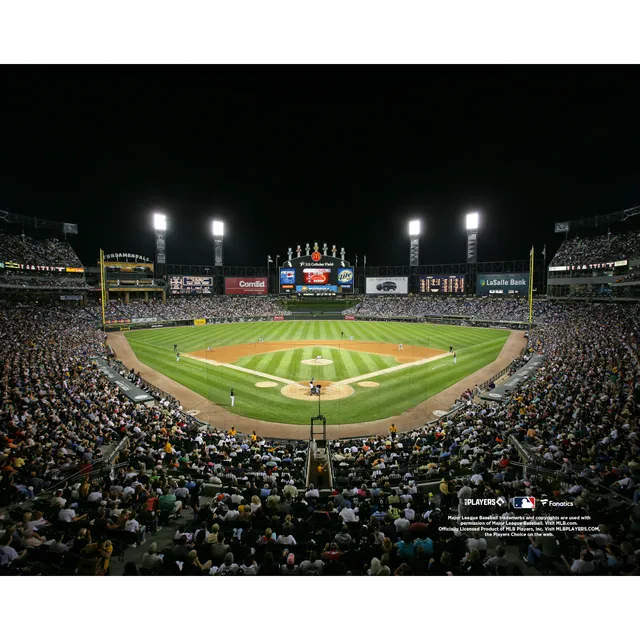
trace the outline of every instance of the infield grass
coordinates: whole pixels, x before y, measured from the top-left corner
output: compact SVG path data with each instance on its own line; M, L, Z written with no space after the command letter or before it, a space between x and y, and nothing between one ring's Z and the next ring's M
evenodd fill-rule
M317 379L337 381L380 370L381 375L367 379L379 383L380 387L366 388L353 385L356 392L349 397L324 403L321 410L330 423L336 425L370 421L400 414L495 360L510 333L503 330L409 323L332 321L283 321L182 327L128 332L126 336L138 358L147 365L239 415L275 422L308 424L310 416L316 413L314 404L285 397L281 392L282 384L269 388L257 388L255 384L266 379L257 374L269 374L296 381L308 380L312 375ZM306 340L341 340L341 332L357 341L404 344L405 353L410 354L412 345L445 351L452 345L459 356L456 365L450 357L384 374L384 370L398 364L394 357L323 346L291 349L239 358L234 364L257 372L253 374L184 357L177 363L172 349L175 343L182 354L235 344L255 343L261 338L266 342ZM334 362L326 366L303 365L301 361L319 354ZM229 391L233 386L236 396L235 408L230 408Z

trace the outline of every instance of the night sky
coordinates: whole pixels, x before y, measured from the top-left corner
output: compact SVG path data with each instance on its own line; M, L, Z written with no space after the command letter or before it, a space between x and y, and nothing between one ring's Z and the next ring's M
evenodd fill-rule
M211 218L218 215L226 222L225 265L266 265L266 254L285 256L287 247L314 241L346 247L348 260L366 254L369 265L408 264L407 220L415 216L427 227L421 241L421 265L465 261L464 212L480 210L479 261L525 259L532 243L555 250L562 238L553 234L553 221L603 214L640 204L640 125L632 95L639 82L636 67L413 67L240 67L6 68L2 84L0 151L0 209L79 224L80 234L70 240L85 264L95 263L99 249L154 255L150 216L154 209L169 215L168 263L212 264Z

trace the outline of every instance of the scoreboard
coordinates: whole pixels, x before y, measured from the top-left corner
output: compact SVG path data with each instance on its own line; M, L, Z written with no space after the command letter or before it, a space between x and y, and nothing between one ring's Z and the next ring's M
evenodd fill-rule
M465 294L464 281L464 275L436 275L434 276L420 276L419 287L420 294Z
M170 290L172 294L211 294L213 286L213 277L209 276L170 276Z

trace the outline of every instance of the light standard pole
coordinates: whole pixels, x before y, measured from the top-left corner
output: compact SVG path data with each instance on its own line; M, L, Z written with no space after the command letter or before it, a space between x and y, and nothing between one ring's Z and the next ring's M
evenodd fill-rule
M479 216L479 212L474 212L466 214L467 246L467 261L466 277L473 282L465 283L466 292L471 292L476 296L477 264L477 248L478 238Z
M212 220L212 233L214 241L214 277L216 281L216 293L223 289L222 285L223 267L223 249L224 227L224 222L219 220Z
M417 285L417 275L419 263L419 238L421 231L421 222L418 218L409 222L410 250L410 288L414 290L409 292L416 292L418 288Z

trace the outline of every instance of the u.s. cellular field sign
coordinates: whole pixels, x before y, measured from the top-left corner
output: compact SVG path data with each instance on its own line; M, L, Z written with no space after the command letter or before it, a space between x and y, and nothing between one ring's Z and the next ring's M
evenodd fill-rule
M528 295L529 279L529 274L525 272L518 273L486 274L479 274L477 277L477 295L505 295L524 296Z

